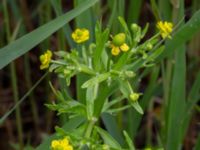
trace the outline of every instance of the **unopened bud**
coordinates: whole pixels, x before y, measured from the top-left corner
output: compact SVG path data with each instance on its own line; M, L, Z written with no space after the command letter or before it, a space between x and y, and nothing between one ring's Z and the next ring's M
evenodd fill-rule
M134 93L130 94L130 99L134 102L135 102L139 99L140 95L139 93Z
M146 46L147 50L151 50L153 47L154 46L150 43L149 42Z
M120 33L116 35L113 37L113 39L112 43L116 46L121 46L124 42L125 44L126 35L124 33Z
M132 25L131 23L131 29L133 32L137 32L137 31L139 27L137 24L133 23Z

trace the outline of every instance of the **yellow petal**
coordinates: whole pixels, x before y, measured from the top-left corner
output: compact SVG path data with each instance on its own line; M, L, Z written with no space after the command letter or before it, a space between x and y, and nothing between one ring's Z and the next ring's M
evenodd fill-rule
M116 56L119 55L120 51L119 47L117 47L113 46L111 51L112 55Z
M123 52L127 52L129 50L129 46L125 43L121 45L120 48Z

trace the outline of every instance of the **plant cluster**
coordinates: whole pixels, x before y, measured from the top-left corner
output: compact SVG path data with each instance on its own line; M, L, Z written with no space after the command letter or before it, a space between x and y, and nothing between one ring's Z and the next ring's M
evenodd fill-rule
M67 113L69 120L79 117L82 118L79 125L72 131L65 131L64 128L56 127L56 131L61 139L61 141L56 140L52 141L51 148L53 150L58 150L85 149L96 150L123 149L121 145L114 140L104 129L100 127L100 117L102 113L116 114L121 111L124 111L128 108L132 107L136 109L138 113L142 114L144 113L139 103L139 100L142 95L134 86L134 81L139 75L139 69L150 67L155 65L154 61L162 52L164 48L162 43L164 38L171 38L171 34L173 26L172 23L161 21L157 23L158 33L146 40L144 38L149 26L148 24L143 28L136 24L132 24L130 28L122 17L119 17L119 21L123 28L123 31L112 36L108 28L102 29L101 24L97 22L95 29L95 41L89 43L90 33L87 29L77 29L71 34L72 38L77 44L77 46L71 49L70 52L62 51L55 52L56 59L52 59L52 52L49 50L44 54L40 56L41 65L39 69L44 69L48 68L49 72L53 72L69 86L71 82L72 77L78 77L80 74L85 75L86 79L81 87L85 93L85 97L73 98L66 89L56 90L51 83L51 87L57 99L51 104L46 104L47 107L52 110L58 112L58 115ZM128 149L133 149L134 147L131 139L126 131L124 131L124 136L127 143ZM68 145L69 141L71 145Z

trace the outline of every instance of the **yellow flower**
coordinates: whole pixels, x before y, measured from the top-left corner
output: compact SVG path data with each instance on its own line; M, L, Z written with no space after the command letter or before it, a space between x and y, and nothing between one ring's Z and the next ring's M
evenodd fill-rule
M137 93L134 93L130 94L130 99L134 102L136 102L139 98L141 94Z
M111 54L115 56L119 55L119 54L121 51L126 52L129 50L129 46L125 43L125 39L126 37L124 33L120 33L114 36L110 46L111 48Z
M58 140L53 140L51 143L51 150L73 150L73 147L70 145L68 140L66 136L65 138Z
M40 67L41 71L43 69L45 69L49 67L50 60L51 62L52 52L49 50L47 50L44 54L40 56L40 60L41 64Z
M72 36L73 40L77 43L82 43L88 40L89 38L89 31L88 30L83 28L84 29L78 29L80 28L77 29L73 32L71 36Z
M157 27L160 31L160 33L163 39L168 38L172 39L171 38L171 36L170 35L173 29L173 24L170 22L165 22L167 21L164 22L160 21L157 23Z

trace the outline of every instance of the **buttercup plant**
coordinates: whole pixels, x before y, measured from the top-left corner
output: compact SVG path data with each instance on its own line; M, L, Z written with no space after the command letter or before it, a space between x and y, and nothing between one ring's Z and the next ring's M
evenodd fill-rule
M138 113L143 114L143 111L139 103L142 94L135 90L133 84L134 79L139 75L137 71L141 68L148 67L154 65L154 61L162 52L164 48L160 41L159 34L164 38L171 38L171 34L173 25L167 22L158 22L157 27L160 32L151 38L143 42L140 41L145 35L148 29L148 23L144 29L136 24L132 24L130 28L127 25L123 18L119 17L119 20L122 25L124 32L116 34L109 40L110 34L109 29L102 30L101 26L98 22L95 28L95 40L86 47L72 48L70 52L62 51L54 52L58 59L54 60L52 59L49 51L40 57L41 63L41 69L47 68L49 66L48 70L57 74L59 78L63 78L68 86L70 85L71 78L78 75L83 74L87 76L87 80L83 83L81 87L85 92L85 96L80 99L76 99L69 94L66 90L57 90L51 85L52 90L56 96L56 101L51 104L46 104L46 106L52 110L57 111L58 115L67 113L70 119L80 117L83 119L79 126L74 130L69 132L57 127L56 130L61 140L53 140L51 146L52 150L69 150L74 149L78 150L85 149L96 150L123 149L121 145L114 140L106 131L99 126L100 116L103 113L117 114L118 112L126 110L127 108L134 107ZM82 44L88 40L89 40L89 31L86 29L76 29L72 34L72 39L78 44ZM124 130L124 136L129 146L134 147L127 133ZM120 103L126 100L128 100L118 107L114 104ZM70 137L71 141L70 146L68 140L64 137Z

